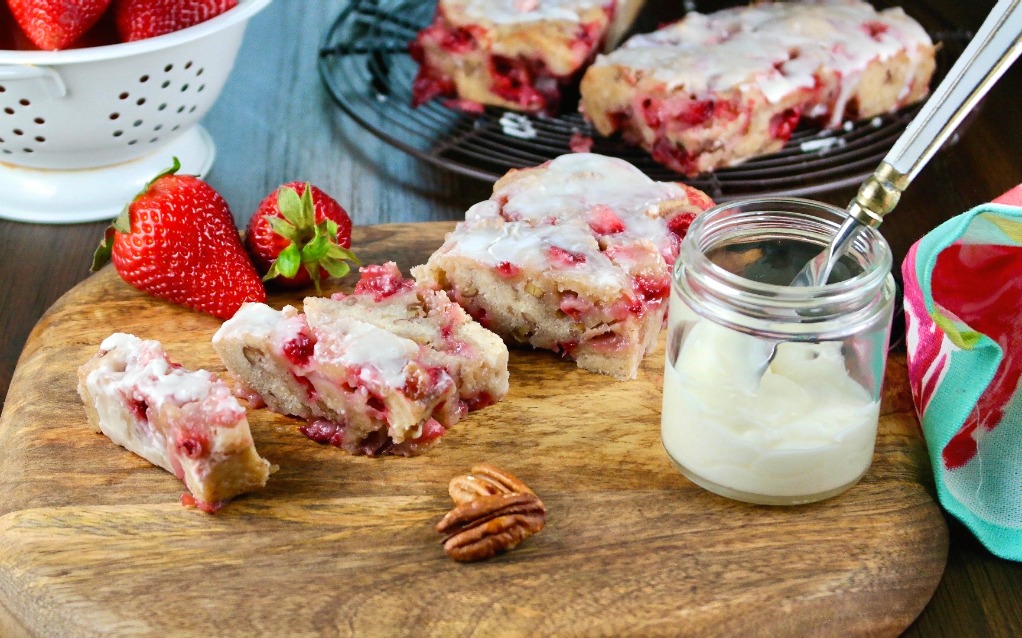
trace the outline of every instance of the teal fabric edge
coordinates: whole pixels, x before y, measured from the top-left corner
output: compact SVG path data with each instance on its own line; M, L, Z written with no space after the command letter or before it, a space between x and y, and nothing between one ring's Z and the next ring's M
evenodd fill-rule
M927 411L922 417L922 425L935 478L938 499L945 510L966 525L983 545L997 557L1022 562L1022 530L1003 527L989 522L973 513L954 496L937 474L943 466L942 451L957 431L993 378L1003 357L1003 351L998 344L984 335L972 350L970 366L963 366L960 361L949 366L947 375L929 402ZM936 311L932 293L932 273L940 252L962 237L976 217L987 212L1022 222L1022 208L997 204L983 204L945 222L926 235L919 243L915 268L927 312L932 316ZM960 396L963 388L974 389L965 396ZM938 410L934 406L949 406L946 411Z

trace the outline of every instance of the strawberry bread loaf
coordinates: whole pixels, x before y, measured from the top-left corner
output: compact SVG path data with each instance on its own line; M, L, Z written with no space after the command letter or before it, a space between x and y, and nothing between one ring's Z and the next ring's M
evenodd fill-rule
M498 337L477 325L453 302L402 277L393 264L366 267L353 295L333 298L305 298L303 315L290 305L279 311L260 303L247 304L214 335L213 345L228 369L274 411L307 420L301 431L312 440L342 448L350 453L373 456L384 454L412 456L423 452L469 411L500 400L508 391L507 348Z
M202 370L190 371L168 359L160 343L141 339L129 334L115 333L103 341L97 354L78 370L78 391L85 405L89 423L116 443L182 479L191 493L181 499L207 512L216 511L229 499L265 485L271 470L271 465L256 452L244 409L233 395L229 386L211 373Z
M597 58L581 82L582 110L601 135L620 134L649 151L656 161L689 176L739 163L751 157L781 150L801 120L813 121L827 128L837 128L844 122L891 112L926 97L935 67L935 48L925 30L899 8L878 11L862 0L812 0L754 4L709 14L689 13L684 19L652 33L635 36L611 54Z
M704 193L682 184L654 182L626 161L594 154L570 154L533 168L511 171L495 184L491 198L472 207L427 263L411 270L421 284L444 290L484 326L501 335L508 342L553 350L575 359L580 367L624 379L635 377L642 358L655 342L663 323L671 281L670 267L677 258L681 239L695 215L713 204Z
M410 51L421 67L413 86L413 104L419 105L436 96L457 98L454 103L469 110L481 109L484 104L531 113L556 113L566 88L576 87L580 74L602 48L616 44L643 5L643 0L439 0L434 21L417 36Z

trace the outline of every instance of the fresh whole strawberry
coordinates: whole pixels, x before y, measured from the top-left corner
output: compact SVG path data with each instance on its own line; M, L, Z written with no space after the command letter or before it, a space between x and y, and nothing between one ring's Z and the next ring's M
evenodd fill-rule
M139 289L166 300L225 319L231 318L244 302L265 302L265 289L242 244L227 203L211 186L194 176L176 174L181 165L175 158L174 166L151 181L113 223L96 253L92 270L98 270L109 258L123 280Z
M114 10L118 31L123 41L136 41L177 31L201 23L237 6L237 0L115 0Z
M35 45L44 50L59 50L67 48L88 31L105 12L112 0L7 0L11 12L24 33Z
M345 210L331 197L315 186L300 182L291 182L280 187L263 200L249 222L246 233L245 244L259 272L264 273L263 281L272 280L287 287L301 287L313 283L320 294L320 280L326 276L343 277L350 269L347 261L359 263L354 254L347 250L351 243L351 221Z

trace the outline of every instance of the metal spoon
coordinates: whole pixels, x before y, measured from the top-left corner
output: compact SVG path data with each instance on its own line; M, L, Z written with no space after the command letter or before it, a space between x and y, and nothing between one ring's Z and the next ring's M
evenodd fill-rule
M900 137L873 174L864 182L847 209L849 215L840 227L826 249L807 263L789 285L798 287L819 286L826 284L835 263L847 250L861 230L867 226L876 228L896 206L902 193L925 165L944 144L971 111L1022 52L1022 0L999 0L959 59ZM765 372L776 355L777 346L775 342L759 372Z
M898 203L901 194L932 157L944 144L971 111L1022 52L1022 0L999 0L968 46L875 171L862 185L847 209L849 216L839 229L827 249L805 265L792 282L791 286L817 286L825 284L837 259L843 255L861 229L866 226L877 228Z

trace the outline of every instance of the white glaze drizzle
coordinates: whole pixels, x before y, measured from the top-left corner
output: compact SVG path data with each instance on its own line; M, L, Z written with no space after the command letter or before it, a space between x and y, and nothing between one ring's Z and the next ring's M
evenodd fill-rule
M134 392L145 393L147 404L158 405L169 401L179 405L202 400L215 393L216 386L221 384L210 373L203 370L189 371L179 367L173 367L168 360L161 345L155 341L144 341L133 335L122 333L115 333L103 340L100 349L108 353L109 360L90 374L90 378L108 375L121 365L125 367L111 387L124 390L130 394ZM227 402L232 407L238 403L230 397Z
M365 382L382 383L394 389L401 389L406 383L405 367L419 354L420 347L414 341L401 337L368 323L346 317L336 317L320 323L312 322L316 336L315 357L317 361L327 361L351 368L360 368L360 379Z
M772 104L795 90L814 87L816 74L823 68L840 73L845 94L837 99L831 126L839 125L848 91L855 86L857 78L873 59L885 60L903 51L914 62L920 48L930 47L931 40L922 27L899 7L878 12L869 4L855 0L820 0L815 2L785 2L727 9L709 15L690 13L682 20L652 33L633 37L615 52L598 58L596 65L616 64L650 75L672 90L684 90L696 97L735 88L746 90L756 86ZM882 24L885 31L872 38L865 28L867 24Z
M560 156L548 163L498 187L491 199L473 206L466 214L466 219L497 217L501 212L499 201L503 201L504 217L537 223L548 223L554 219L559 225L570 219L585 222L587 213L597 206L608 206L624 224L625 231L614 236L614 243L619 244L649 239L663 251L670 240L666 224L655 215L659 203L672 200L688 202L687 192L676 183L654 181L627 161L591 153L577 153Z
M505 24L524 23L549 20L580 22L582 14L594 8L608 5L607 0L446 0L441 4L448 17L459 14L469 21L483 23Z
M452 235L449 254L465 256L492 268L506 262L532 272L546 272L556 268L550 257L551 246L585 258L582 262L563 268L570 276L589 281L600 288L615 291L614 296L630 289L630 282L624 272L602 253L590 229L577 221L570 220L556 225L543 224L535 225L525 222L503 222L499 220L478 219L460 225Z

